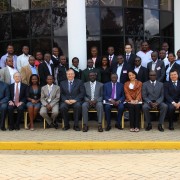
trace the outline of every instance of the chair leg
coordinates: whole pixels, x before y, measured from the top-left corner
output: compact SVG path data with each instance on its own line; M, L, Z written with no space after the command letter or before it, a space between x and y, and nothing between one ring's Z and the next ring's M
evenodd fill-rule
M24 128L27 129L28 128L27 125L28 113L29 112L24 112Z
M44 129L46 129L46 120L44 118Z
M8 116L6 114L5 123L5 127L7 130L8 126Z
M105 127L105 113L103 112L102 125L103 130Z
M144 115L142 111L141 113L141 127L143 130L144 126Z
M123 111L122 120L122 129L124 129L124 113Z
M62 130L64 127L64 119L62 117Z

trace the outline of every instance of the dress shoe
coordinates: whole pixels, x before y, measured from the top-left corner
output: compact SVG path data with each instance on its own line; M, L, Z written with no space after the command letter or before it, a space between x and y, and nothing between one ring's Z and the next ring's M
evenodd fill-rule
M145 130L148 131L150 131L152 129L152 125L150 124L149 123Z
M16 131L19 131L21 129L19 128L15 128Z
M72 128L76 131L80 131L80 130L79 126L75 126Z
M6 128L2 127L4 128L1 128L2 131L6 131Z
M174 130L174 127L173 126L169 126L169 130Z
M54 126L52 122L51 124L47 124L47 126L45 127L49 128L53 128Z
M83 126L83 130L81 131L86 132L88 131L88 126L84 124Z
M103 130L102 125L98 125L98 132L103 132Z
M14 129L13 128L9 128L9 131L13 131Z
M164 129L163 129L161 124L158 125L158 130L162 132L164 132Z
M70 129L70 125L66 126L64 126L63 130L65 131L69 129Z
M120 130L122 130L122 128L120 124L115 124L115 128L116 128Z
M55 121L53 124L53 125L55 129L58 129L58 125Z
M111 126L107 126L105 130L106 131L110 131L111 130Z

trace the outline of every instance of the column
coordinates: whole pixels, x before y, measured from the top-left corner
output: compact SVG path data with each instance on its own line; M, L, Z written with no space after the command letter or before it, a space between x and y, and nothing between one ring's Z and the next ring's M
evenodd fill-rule
M80 62L79 65L80 69L85 69L87 65L87 54L86 35L86 11L85 0L67 0L67 16L68 36L68 49L69 65L71 66L73 57L78 57Z

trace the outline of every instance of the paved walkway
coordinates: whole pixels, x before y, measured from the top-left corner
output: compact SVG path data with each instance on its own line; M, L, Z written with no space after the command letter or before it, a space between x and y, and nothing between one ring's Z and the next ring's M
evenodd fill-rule
M15 179L24 180L44 180L65 179L69 180L74 179L83 179L92 180L96 179L101 180L105 180L109 178L111 180L119 180L117 179L125 180L129 179L134 180L140 179L147 180L151 179L153 180L157 180L161 179L166 180L171 180L180 179L180 151L0 151L0 157L1 161L0 166L0 179L3 180Z

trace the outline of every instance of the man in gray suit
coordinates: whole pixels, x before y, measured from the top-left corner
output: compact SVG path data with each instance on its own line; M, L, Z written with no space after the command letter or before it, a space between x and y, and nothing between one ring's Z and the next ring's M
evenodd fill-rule
M47 78L47 85L43 86L41 90L41 99L42 106L40 110L40 115L47 121L48 125L47 127L50 128L54 127L56 129L58 128L58 124L55 121L55 120L59 113L59 109L60 91L60 87L56 85L52 84L54 83L54 77L52 75L48 75ZM51 118L48 114L48 112L51 112Z
M99 132L103 132L102 126L103 108L103 103L102 105L103 97L103 84L97 81L96 80L96 73L94 72L90 72L89 75L89 79L91 80L85 83L84 82L85 90L85 95L84 99L85 101L82 106L82 110L83 122L83 132L87 132L88 130L88 109L90 108L94 108L97 110L98 124L98 130Z
M158 59L158 53L155 51L151 53L151 56L152 62L149 62L147 65L148 72L155 71L156 73L156 77L157 81L162 82L164 81L165 77L165 67L164 62Z
M164 98L164 90L163 83L156 81L156 73L155 71L151 71L149 74L149 76L150 80L144 83L143 82L142 92L142 96L144 101L143 108L144 115L147 123L146 131L148 131L152 129L152 126L150 118L150 110L159 110L160 112L158 128L159 131L163 132L164 130L162 127L166 114L167 110L167 105L163 102Z

